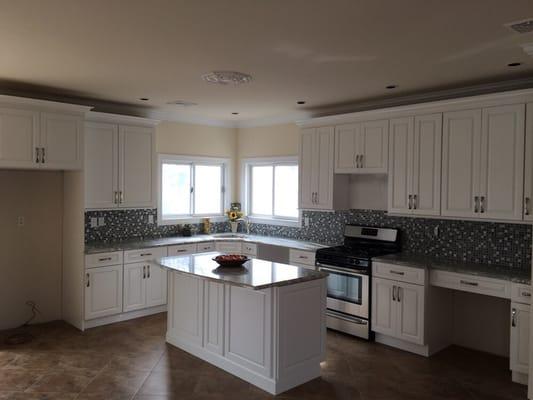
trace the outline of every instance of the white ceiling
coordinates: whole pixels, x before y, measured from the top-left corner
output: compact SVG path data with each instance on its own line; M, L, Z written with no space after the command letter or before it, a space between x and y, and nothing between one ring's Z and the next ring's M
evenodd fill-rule
M533 17L533 0L181 0L0 0L0 79L4 87L25 87L72 96L154 107L170 118L230 124L285 120L304 117L307 113L372 99L501 80L533 76L533 59L524 53L519 45L533 42L533 34L517 34L504 27L505 23ZM212 85L203 81L200 75L213 70L234 70L252 74L253 83L237 87ZM172 100L194 101L198 106L183 108L165 105ZM517 61L525 64L510 69L506 64ZM398 84L397 90L385 90L387 84ZM306 106L296 106L296 100L307 100ZM138 101L139 97L151 98L147 104Z

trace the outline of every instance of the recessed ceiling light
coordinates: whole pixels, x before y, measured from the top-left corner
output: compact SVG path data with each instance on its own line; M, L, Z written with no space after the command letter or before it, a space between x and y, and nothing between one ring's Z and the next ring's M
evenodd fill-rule
M243 73L234 71L214 71L207 74L202 75L202 79L210 83L225 85L232 84L236 86L241 84L248 83L252 81L252 76L248 74Z
M508 66L510 67L514 67L522 65L522 63L520 62L511 62L513 63L509 63Z
M393 89L397 88L397 85L390 85L386 86L386 89Z
M237 115L240 113L236 112L232 112L232 115Z
M149 101L149 98L143 97L139 98L140 101Z
M299 105L303 105L306 104L306 101L297 101L298 106Z

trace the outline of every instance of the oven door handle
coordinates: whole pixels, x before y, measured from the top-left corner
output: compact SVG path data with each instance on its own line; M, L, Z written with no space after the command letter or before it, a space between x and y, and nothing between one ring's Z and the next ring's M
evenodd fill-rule
M359 325L368 325L368 321L360 318L354 317L348 317L336 312L329 310L327 310L326 315L349 322L355 323Z
M365 277L369 275L355 273L352 271L347 269L341 268L331 268L318 265L318 270L323 271L335 273L340 273L351 276L358 277Z

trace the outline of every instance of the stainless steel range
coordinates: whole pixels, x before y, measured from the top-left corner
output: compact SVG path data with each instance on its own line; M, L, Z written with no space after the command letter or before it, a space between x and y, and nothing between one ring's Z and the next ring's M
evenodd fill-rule
M399 230L393 229L345 225L344 245L334 247L319 249L316 254L316 264L318 269L329 273L327 281L327 327L366 339L371 339L370 314L370 293L371 265L372 257L388 254L400 251Z

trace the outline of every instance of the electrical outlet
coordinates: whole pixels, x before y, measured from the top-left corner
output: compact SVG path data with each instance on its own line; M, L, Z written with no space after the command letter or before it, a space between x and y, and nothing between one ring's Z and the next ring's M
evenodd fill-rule
M305 227L309 227L310 225L310 217L306 216L305 218L304 216L304 225Z
M98 226L105 226L105 217L98 217Z
M152 215L148 215L148 224L153 224L154 222L154 216Z
M90 220L90 224L91 228L95 228L98 227L98 219L95 217L91 217Z
M434 231L434 236L438 238L439 236L439 226L435 226Z
M23 216L18 216L17 219L17 225L18 227L22 227L25 226L25 217Z

